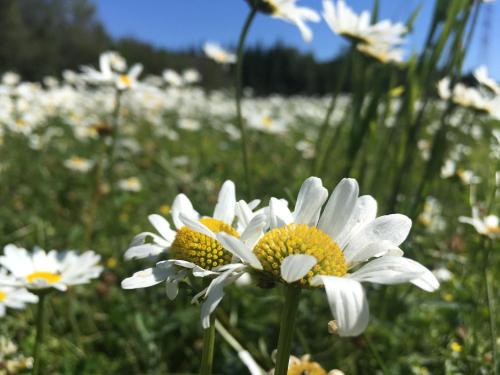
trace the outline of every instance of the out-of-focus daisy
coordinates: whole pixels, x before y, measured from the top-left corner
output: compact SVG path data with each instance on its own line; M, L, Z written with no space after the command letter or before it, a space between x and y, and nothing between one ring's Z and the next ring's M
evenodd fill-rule
M257 0L257 8L264 13L269 14L271 17L280 19L293 24L298 27L302 35L303 39L307 42L311 41L313 36L311 29L307 26L306 22L320 22L320 15L312 9L307 7L296 6L297 0ZM247 0L252 7L253 5L253 0Z
M84 173L89 171L93 167L94 163L92 160L87 159L77 156L72 156L72 157L64 161L64 164L67 168L75 171Z
M0 269L0 317L4 316L7 308L19 309L23 309L27 303L37 303L39 298L35 295L29 292L24 288L15 286L11 286L17 284L17 280L11 276L9 276L5 270Z
M101 54L99 64L100 71L90 66L81 66L82 77L86 81L94 84L109 85L114 85L119 90L123 90L130 89L136 86L138 77L143 69L142 64L134 64L128 72L125 72L127 65L125 59L117 53L112 51L108 51Z
M26 357L18 351L17 345L8 338L4 336L0 336L0 375L12 375L20 373L24 370L31 369L33 366L33 357Z
M208 42L203 45L203 50L206 56L218 63L223 64L234 64L236 61L236 55L222 48L218 43Z
M196 131L200 129L201 128L201 124L198 120L191 118L180 118L178 122L178 127L182 129L192 131Z
M444 267L439 267L439 268L432 270L432 272L436 277L439 281L443 281L444 282L451 280L453 277L453 273L446 268Z
M486 114L496 119L500 119L500 96L496 95L488 95L485 91L475 87L469 87L461 83L457 83L453 88L450 88L451 81L447 76L438 82L437 87L439 96L445 100L450 100L454 103L462 107L470 109L482 114ZM492 91L492 82L488 82L488 77L484 75L484 72L476 72L476 77L480 83L490 86L486 86Z
M211 217L201 216L193 207L188 197L180 193L174 200L171 210L172 217L176 230L171 229L170 225L166 219L159 215L155 214L149 216L149 220L159 234L148 232L140 233L134 238L125 254L126 259L154 256L166 252L170 259L158 262L154 267L137 272L132 276L122 281L122 288L127 289L144 288L166 281L167 287L167 294L172 300L176 297L178 290L178 283L190 273L197 277L215 276L229 269L233 270L242 268L241 264L232 265L232 254L224 249L221 244L216 238L216 234L223 232L230 237L239 238L246 243L252 242L264 226L259 217L251 220L242 232L238 232L232 225L235 215L235 209L236 203L234 182L226 181L219 192L217 204ZM210 298L217 298L214 294Z
M19 75L17 73L13 72L5 72L2 76L2 84L6 85L7 86L15 86L19 83L21 79Z
M477 80L480 83L492 91L495 95L500 95L500 85L493 79L489 76L487 67L485 66L480 66L473 72L474 76Z
M4 255L0 257L0 264L10 272L15 281L9 284L13 286L23 286L30 290L38 290L42 289L53 288L64 291L70 286L88 283L90 280L98 277L102 271L102 267L98 265L101 257L90 250L80 254L74 251L60 251L52 250L47 253L43 250L39 248L35 248L33 252L29 253L26 249L10 244L4 247Z
M472 217L460 216L459 219L460 222L472 225L479 234L487 236L491 238L496 238L500 237L500 227L499 218L493 214L482 217L480 215L478 207L474 206L472 209Z
M183 81L187 84L193 84L197 83L201 80L201 76L199 72L195 69L187 69L183 71L182 75Z
M121 179L117 182L118 188L123 191L130 192L138 192L142 190L142 185L140 181L137 177L128 177L130 178Z
M292 375L344 375L344 373L340 370L335 369L328 372L317 362L311 361L311 356L307 354L302 356L299 358L292 355L289 360L287 375ZM275 370L271 370L268 375L273 375Z
M127 90L136 87L138 80L138 78L141 73L143 69L142 64L134 64L127 73L118 74L115 78L115 83L116 87L120 90Z
M403 62L404 49L396 48L392 48L389 46L382 44L361 44L357 46L358 50L367 55L379 61L384 64L393 63L398 64Z
M178 87L182 86L184 82L181 75L175 71L171 69L165 69L162 74L163 78L167 84L172 85L170 86Z
M269 221L271 229L255 242L255 246L249 246L238 239L219 232L217 237L224 247L254 269L255 274L264 280L289 284L297 288L308 288L323 285L332 313L336 319L338 334L342 336L357 336L365 330L369 320L368 306L362 282L370 282L380 284L395 284L409 282L430 293L439 287L439 282L429 270L417 262L404 257L399 245L406 239L411 227L411 220L404 215L396 214L376 217L377 203L371 196L358 196L358 185L355 179L344 179L336 186L322 213L321 209L329 195L319 178L310 177L304 182L298 196L295 209L292 213L283 202L271 197L269 208ZM218 282L219 276L212 283L210 287L222 289ZM208 300L204 303L215 303Z
M371 16L369 12L365 11L358 15L341 0L337 0L335 3L330 0L323 0L323 16L326 22L333 32L350 40L356 44L358 50L384 63L393 62L400 63L402 60L403 51L396 47L404 42L403 36L407 32L407 28L401 23L393 23L388 20L381 21L374 24L370 24Z

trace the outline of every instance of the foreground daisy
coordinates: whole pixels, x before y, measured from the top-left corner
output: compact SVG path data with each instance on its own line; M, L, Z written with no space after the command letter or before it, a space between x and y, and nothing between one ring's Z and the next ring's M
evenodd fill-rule
M226 181L219 192L218 199L212 216L201 216L194 208L188 197L180 193L174 200L171 210L172 217L176 230L172 229L166 219L159 215L155 214L149 216L149 220L158 233L142 232L134 238L125 254L125 259L142 258L157 256L163 253L167 253L169 260L158 262L154 267L137 272L132 276L122 281L122 289L132 289L148 287L166 281L167 285L167 295L173 300L178 292L178 282L191 273L196 277L216 276L227 269L241 268L242 264L232 265L232 254L224 249L221 244L216 238L216 233L225 233L228 237L239 238L246 243L258 236L264 225L260 217L256 217L245 225L238 227L239 231L232 226L235 216L236 201L235 194L235 187L233 181Z
M279 282L296 289L324 286L329 304L337 325L337 333L342 336L357 336L365 330L369 317L368 306L362 282L389 284L409 282L429 292L436 290L439 286L438 281L429 270L413 260L403 257L403 252L399 247L409 234L412 222L408 217L398 214L376 217L377 203L370 195L358 196L358 185L355 179L343 179L334 190L322 212L322 207L329 195L318 177L310 177L302 184L293 213L282 201L272 198L269 207L270 230L250 247L239 239L219 233L217 237L225 248L253 268L258 277L267 282Z
M23 286L30 290L35 291L43 289L53 288L64 291L70 286L88 283L92 279L98 277L102 271L102 267L98 265L101 257L92 251L87 251L81 254L71 251L60 252L55 250L47 252L39 248L35 248L34 252L30 253L25 249L11 244L4 247L4 255L0 257L0 264L7 269L15 280L11 285L16 286Z
M264 13L269 14L271 17L280 19L293 24L299 28L303 38L306 42L310 42L313 35L311 29L307 26L306 22L320 22L320 16L313 9L305 7L300 7L296 5L297 0L259 0L257 3L257 8ZM247 0L252 7L253 0Z
M6 312L6 308L21 309L25 308L27 303L38 303L38 297L35 295L29 292L24 288L21 288L8 285L16 285L16 281L14 277L8 276L5 270L0 270L0 317L4 316Z

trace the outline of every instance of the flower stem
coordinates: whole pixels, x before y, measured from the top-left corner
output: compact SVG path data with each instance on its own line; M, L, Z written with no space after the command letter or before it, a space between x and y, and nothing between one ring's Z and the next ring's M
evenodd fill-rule
M203 341L203 349L201 366L200 371L200 375L209 375L212 373L213 359L214 354L215 332L215 316L213 313L210 317L210 327L204 330Z
M33 356L34 360L32 372L33 375L39 375L40 373L41 364L40 349L43 341L45 328L45 312L46 308L45 308L47 292L46 291L42 291L38 293L39 299L37 312L36 323L36 337L35 341L34 354Z
M112 128L111 143L108 149L108 180L111 189L113 188L114 178L113 172L114 166L115 157L116 149L118 141L119 134L119 126L121 103L122 91L117 89L115 93L115 105L111 116Z
M257 12L257 8L253 6L245 22L240 35L237 51L237 58L235 74L235 98L237 119L237 125L241 133L241 147L247 192L248 197L252 197L252 182L249 167L250 163L249 158L248 141L245 124L242 117L241 98L242 100L242 70L244 46L249 29Z
M492 358L493 374L496 375L498 374L497 349L496 336L496 329L494 299L493 287L490 282L488 275L488 268L487 266L489 262L490 249L486 248L485 262L483 268L484 285L486 293L487 306L489 317L489 323L490 339L492 354Z
M291 347L294 331L296 314L298 307L301 289L286 285L284 290L285 300L282 312L278 343L276 360L275 375L286 375L288 371L289 358L291 353Z

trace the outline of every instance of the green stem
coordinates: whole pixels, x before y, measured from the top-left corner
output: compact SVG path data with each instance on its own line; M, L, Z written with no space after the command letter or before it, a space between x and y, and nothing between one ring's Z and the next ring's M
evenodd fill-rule
M484 265L483 270L484 283L486 292L487 306L489 318L490 341L492 352L492 356L493 374L496 375L498 374L497 358L496 328L494 301L494 296L492 288L493 288L488 277L488 273L487 268L490 250L491 249L485 249L486 253L486 260Z
M42 291L38 293L39 299L36 320L36 337L35 341L34 354L33 356L34 360L32 372L33 375L40 375L41 362L40 351L44 336L45 326L45 316L46 308L45 308L47 292L46 291Z
M241 147L247 194L248 198L252 196L252 183L249 166L250 165L247 133L245 124L242 117L242 110L241 106L242 96L242 74L243 56L245 41L250 27L256 15L257 11L256 7L253 6L245 22L239 38L239 41L237 51L237 60L235 74L235 98L237 119L237 125L241 133Z
M113 188L114 178L113 173L115 154L119 136L119 117L121 106L121 101L122 91L117 89L115 95L115 106L113 111L111 120L112 122L112 128L111 143L108 150L108 181L112 190Z
M298 307L301 289L286 285L284 288L285 300L282 312L278 343L276 361L275 375L286 375L288 371L289 358L291 353L291 347L294 331L296 314Z
M215 316L213 313L210 317L210 327L204 330L203 341L203 349L201 366L200 371L200 375L211 375L212 371L214 353L215 333Z

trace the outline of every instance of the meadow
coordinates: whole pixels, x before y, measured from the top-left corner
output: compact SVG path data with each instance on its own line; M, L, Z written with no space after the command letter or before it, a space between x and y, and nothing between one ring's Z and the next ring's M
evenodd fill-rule
M188 66L182 71L166 70L162 76L140 75L140 61L126 62L119 54L105 50L94 66L49 77L38 83L27 82L13 72L4 72L0 91L0 244L29 249L92 251L99 255L102 269L91 282L44 295L47 285L24 285L45 300L45 322L40 323L37 303L0 310L0 374L29 373L35 359L38 374L189 374L200 373L245 374L253 363L252 375L271 371L283 357L308 355L325 370L306 366L289 374L357 374L498 374L500 337L497 330L500 265L498 234L500 135L500 87L483 68L475 71L472 83L462 80L463 62L482 1L438 2L424 50L402 59L399 37L411 37L412 23L418 12L408 16L408 23L375 30L377 8L372 10L370 26L357 35L334 17L329 19L338 35L353 41L340 75L351 83L349 93L339 83L328 96L255 96L240 84L245 36L257 11L297 23L296 13L265 0L249 4L248 28L243 29L236 55L224 50L206 54L222 63L235 78L235 87L208 92L200 87L200 73ZM147 215L157 214L174 223L174 197L183 192L202 216L213 214L223 182L231 179L236 187L236 201L262 200L259 207L267 207L265 228L273 227L271 197L287 199L289 209L299 206L301 185L311 176L318 176L329 194L344 177L356 179L361 195L371 195L378 204L377 215L405 214L413 223L405 243L391 245L432 272L405 277L406 270L384 269L399 274L386 282L364 283L369 304L369 324L363 332L343 334L342 317L333 316L322 286L307 287L301 294L294 326L285 313L292 310L287 291L300 288L307 272L289 284L284 274L269 283L245 256L232 255L231 265L245 267L225 289L225 297L209 319L216 328L212 367L206 361L207 331L200 322L200 306L205 299L192 300L216 275L201 278L186 271L174 282L180 286L175 300L168 299L165 283L129 291L122 288L122 280L171 256L166 250L139 259L124 259L133 237L142 232L156 232ZM417 288L419 276L440 284L430 292ZM8 272L0 273L0 308L11 291L1 281ZM289 330L289 352L277 339ZM158 241L150 235L140 243L153 247ZM223 236L215 240L228 250ZM295 1L282 1L296 11ZM243 220L237 206L235 223ZM357 15L346 12L343 21ZM252 359L242 360L242 351ZM37 332L45 325L45 336Z

